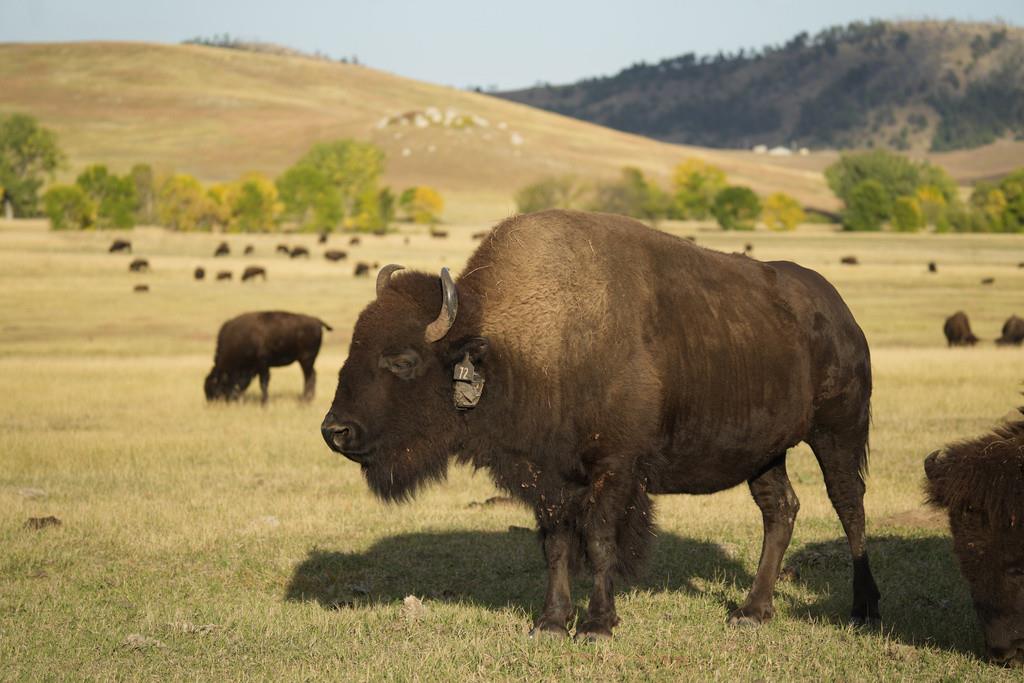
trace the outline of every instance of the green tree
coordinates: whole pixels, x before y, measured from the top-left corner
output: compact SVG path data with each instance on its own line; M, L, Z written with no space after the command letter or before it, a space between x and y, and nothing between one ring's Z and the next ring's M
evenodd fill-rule
M105 165L96 164L86 168L76 179L76 183L90 198L96 204L99 227L130 228L135 225L135 213L137 202L134 184L130 176L122 177L110 173Z
M303 229L317 231L331 231L340 223L347 223L348 227L354 227L360 213L367 214L369 206L366 200L371 191L376 194L378 180L383 171L384 153L372 144L345 139L327 143L318 143L278 179L278 188L284 207L285 218L299 224Z
M148 164L136 164L131 169L129 174L135 190L136 201L135 218L137 224L148 225L155 223L156 219L156 179L152 167Z
M728 186L716 196L710 211L723 229L753 230L761 211L761 205L757 196L750 188L743 186Z
M437 191L432 188L424 186L418 186L404 190L400 198L400 205L409 220L416 223L433 225L437 223L444 206L443 199Z
M397 200L390 188L384 187L379 191L377 199L379 208L380 219L383 224L385 229L394 221L396 210Z
M597 186L588 208L592 210L629 216L650 221L654 223L667 215L670 201L667 195L655 185L647 181L639 169L625 166L618 181L603 183Z
M1024 169L1020 169L1003 178L998 185L1005 199L1006 205L1002 215L1002 227L1004 232L1024 232Z
M52 185L42 196L44 212L50 220L52 229L56 230L71 229L87 229L95 226L96 216L96 205L83 189L76 185Z
M778 192L770 195L764 200L762 212L762 220L769 229L781 231L794 230L796 226L805 221L806 217L804 210L796 199L784 193Z
M703 220L709 216L716 197L727 185L726 174L719 168L698 159L687 159L675 167L673 174L673 214L680 219Z
M879 181L871 178L859 182L851 191L846 209L843 214L843 224L845 229L856 231L867 231L880 230L884 222L890 217L892 209L892 201L889 194Z
M897 231L904 232L914 232L921 228L926 223L917 197L903 197L898 197L894 202L892 212L892 222L893 226Z
M0 204L10 203L16 216L32 216L38 212L38 192L45 178L53 178L55 172L64 161L64 156L58 147L56 135L51 131L40 126L34 117L23 114L13 114L6 117L0 117L0 188L3 188Z
M544 178L517 191L515 199L519 213L529 213L554 208L574 209L580 207L583 199L584 189L576 177L568 175Z
M220 192L223 196L215 200L225 208L223 215L227 229L234 232L266 232L273 229L282 206L278 199L278 191L275 183L261 173L252 172L245 175L238 181L227 186Z

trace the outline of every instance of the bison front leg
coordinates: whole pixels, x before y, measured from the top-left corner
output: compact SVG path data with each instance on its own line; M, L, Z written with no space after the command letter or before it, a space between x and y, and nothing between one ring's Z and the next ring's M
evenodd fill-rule
M568 529L560 526L552 530L542 530L544 555L547 563L547 589L543 611L530 632L530 638L549 636L567 637L568 633L566 626L572 609L570 583L570 562L573 549L573 539Z
M268 400L268 392L270 373L268 368L262 368L259 372L259 376L261 395L261 403L265 405Z
M615 526L611 523L604 523L599 528L588 530L586 534L586 548L587 556L593 572L593 587L590 597L586 619L576 627L576 640L594 641L612 637L612 630L619 622L615 609L614 596L613 573L615 569L618 551L615 541Z

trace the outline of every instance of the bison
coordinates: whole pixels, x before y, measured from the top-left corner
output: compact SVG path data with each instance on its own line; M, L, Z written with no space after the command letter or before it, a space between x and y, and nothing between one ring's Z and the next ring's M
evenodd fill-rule
M981 285L990 285L994 284L996 278L992 277L985 277L987 278L983 278L980 282Z
M195 280L203 280L205 277L205 269L200 266L195 268L193 275Z
M354 277L364 277L369 275L370 269L370 264L363 262L358 262L355 267L354 272Z
M134 292L140 293L149 292L149 286L146 284L136 284L133 289Z
M360 237L356 236L352 236L349 240L349 245L351 246L355 246L360 244L361 242Z
M929 273L937 273L937 265L935 261L930 261L927 265L927 269Z
M246 255L250 255L254 253L254 246L250 244L244 247L243 254Z
M448 231L431 228L429 232L430 236L434 238L444 239L448 237Z
M295 258L300 257L309 258L310 254L307 248L303 246L296 246L291 249L290 253L290 257L294 259Z
M265 268L257 266L250 266L245 268L241 277L241 281L243 282L260 277L266 282L267 274Z
M132 245L130 241L121 239L115 239L110 246L108 250L109 253L123 252L132 253Z
M575 637L588 640L610 636L617 622L612 577L634 575L654 534L651 494L711 494L746 482L763 518L764 542L756 576L745 602L728 615L731 624L759 624L773 617L773 591L800 506L786 472L787 449L804 440L815 450L831 500L848 537L853 560L853 620L879 619L879 594L867 561L863 502L872 383L868 345L861 330L836 290L818 274L789 262L760 262L707 250L622 216L551 209L502 221L472 255L457 283L444 268L439 277L387 265L378 274L376 298L359 315L332 404L320 428L329 448L358 463L369 486L383 500L402 501L427 482L445 479L450 457L488 471L498 487L533 508L546 561L548 584L544 607L530 634L566 636L572 608L570 573L585 561L594 577L588 612L578 623Z
M288 365L298 361L304 376L303 400L310 400L314 397L316 376L314 364L320 349L323 329L333 330L328 324L316 317L280 311L245 313L222 324L218 334L214 365L204 382L204 391L208 401L222 399L230 401L238 399L248 386L254 376L259 376L262 402L268 401L269 368Z
M1024 340L1024 320L1015 315L1011 315L1004 324L1001 331L1001 337L995 342L999 345L1011 345L1020 346Z
M971 330L968 317L963 311L958 311L945 320L943 329L947 342L947 347L960 346L974 346L979 340Z
M983 628L988 654L992 661L1009 666L1024 667L1024 420L1019 419L985 436L953 444L932 453L925 459L926 491L929 503L948 512L954 547L961 571L969 586L976 612Z
M319 233L318 240L318 244L326 244L328 240L328 232L324 231Z
M859 265L859 260L856 256L851 255L845 256L840 259L840 263L844 265Z
M214 257L218 257L230 255L230 248L227 242L221 242L216 248L214 252Z
M148 260L144 258L137 258L133 259L129 265L129 272L146 272L150 270L150 268Z
M341 260L347 259L347 252L340 250L333 249L329 249L324 252L324 258L329 261L335 262Z
M231 280L233 276L231 271L219 271L216 276L216 280L219 281Z
M278 244L275 250L276 253L288 255L292 252L288 245L284 244Z

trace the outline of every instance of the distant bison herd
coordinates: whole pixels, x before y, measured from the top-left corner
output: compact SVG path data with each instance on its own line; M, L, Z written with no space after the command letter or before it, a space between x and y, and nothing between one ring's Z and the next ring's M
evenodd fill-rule
M473 238L481 241L457 280L444 268L438 277L388 264L377 273L376 296L357 318L332 404L319 428L328 448L357 463L370 489L383 500L405 501L430 482L444 480L451 458L488 472L496 485L533 510L546 566L547 591L530 637L565 637L575 612L570 580L577 569L588 568L593 577L588 609L574 626L577 640L609 638L618 623L613 582L637 573L654 532L652 494L708 494L746 482L764 523L759 566L746 599L728 613L728 623L758 625L774 617L773 595L800 505L786 470L787 452L800 441L810 445L822 470L825 488L848 540L852 561L852 622L861 624L880 620L878 589L868 561L863 505L872 383L870 354L864 334L839 294L820 274L786 261L761 262L750 258L752 244L742 254L724 255L619 216L555 210L510 218ZM924 459L927 501L948 513L957 558L970 590L992 661L1024 667L1024 418L979 439L947 445ZM314 398L315 362L328 324L315 317L275 310L238 315L221 326L204 390L207 401L237 401L256 376L266 405L271 368L298 362L304 375L303 400ZM979 344L966 313L959 310L943 322L943 332L950 347ZM1024 318L1007 318L996 345L1024 344ZM276 251L291 258L311 256L306 246L278 244ZM379 264L358 260L353 276L366 278ZM330 262L347 261L348 252L329 248L321 255ZM266 268L250 265L240 279L267 278ZM131 253L131 243L117 239L109 251ZM135 258L130 270L148 271L147 259ZM230 245L223 242L214 256L230 255ZM841 264L859 265L851 254Z

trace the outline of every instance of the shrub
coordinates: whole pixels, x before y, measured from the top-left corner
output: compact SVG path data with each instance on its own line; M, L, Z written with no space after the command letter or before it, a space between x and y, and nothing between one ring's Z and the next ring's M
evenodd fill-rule
M134 182L130 176L121 177L109 172L105 165L96 164L86 168L76 179L76 183L90 198L96 204L99 228L134 228L137 199Z
M764 223L769 229L783 231L793 230L799 224L806 220L806 216L798 201L786 194L780 192L769 195L764 201L761 215Z
M752 230L761 212L761 206L758 197L750 188L743 186L729 186L720 192L715 198L711 211L722 228L728 230Z
M81 187L74 185L53 185L42 196L45 215L50 219L52 229L56 230L71 229L86 229L94 226L96 219L96 206Z
M843 224L845 229L856 231L867 231L880 230L884 221L888 219L891 213L892 207L889 194L879 181L874 179L866 179L857 184L850 193L846 209L843 214Z
M894 203L892 213L892 222L893 226L897 231L904 232L914 232L921 228L924 224L924 215L916 197L898 197Z
M572 209L580 206L584 191L577 179L572 175L545 178L522 188L516 193L515 199L519 213L529 213L554 208Z
M675 167L673 174L673 216L682 219L704 220L709 216L716 196L727 187L726 175L720 168L697 159L687 159Z

